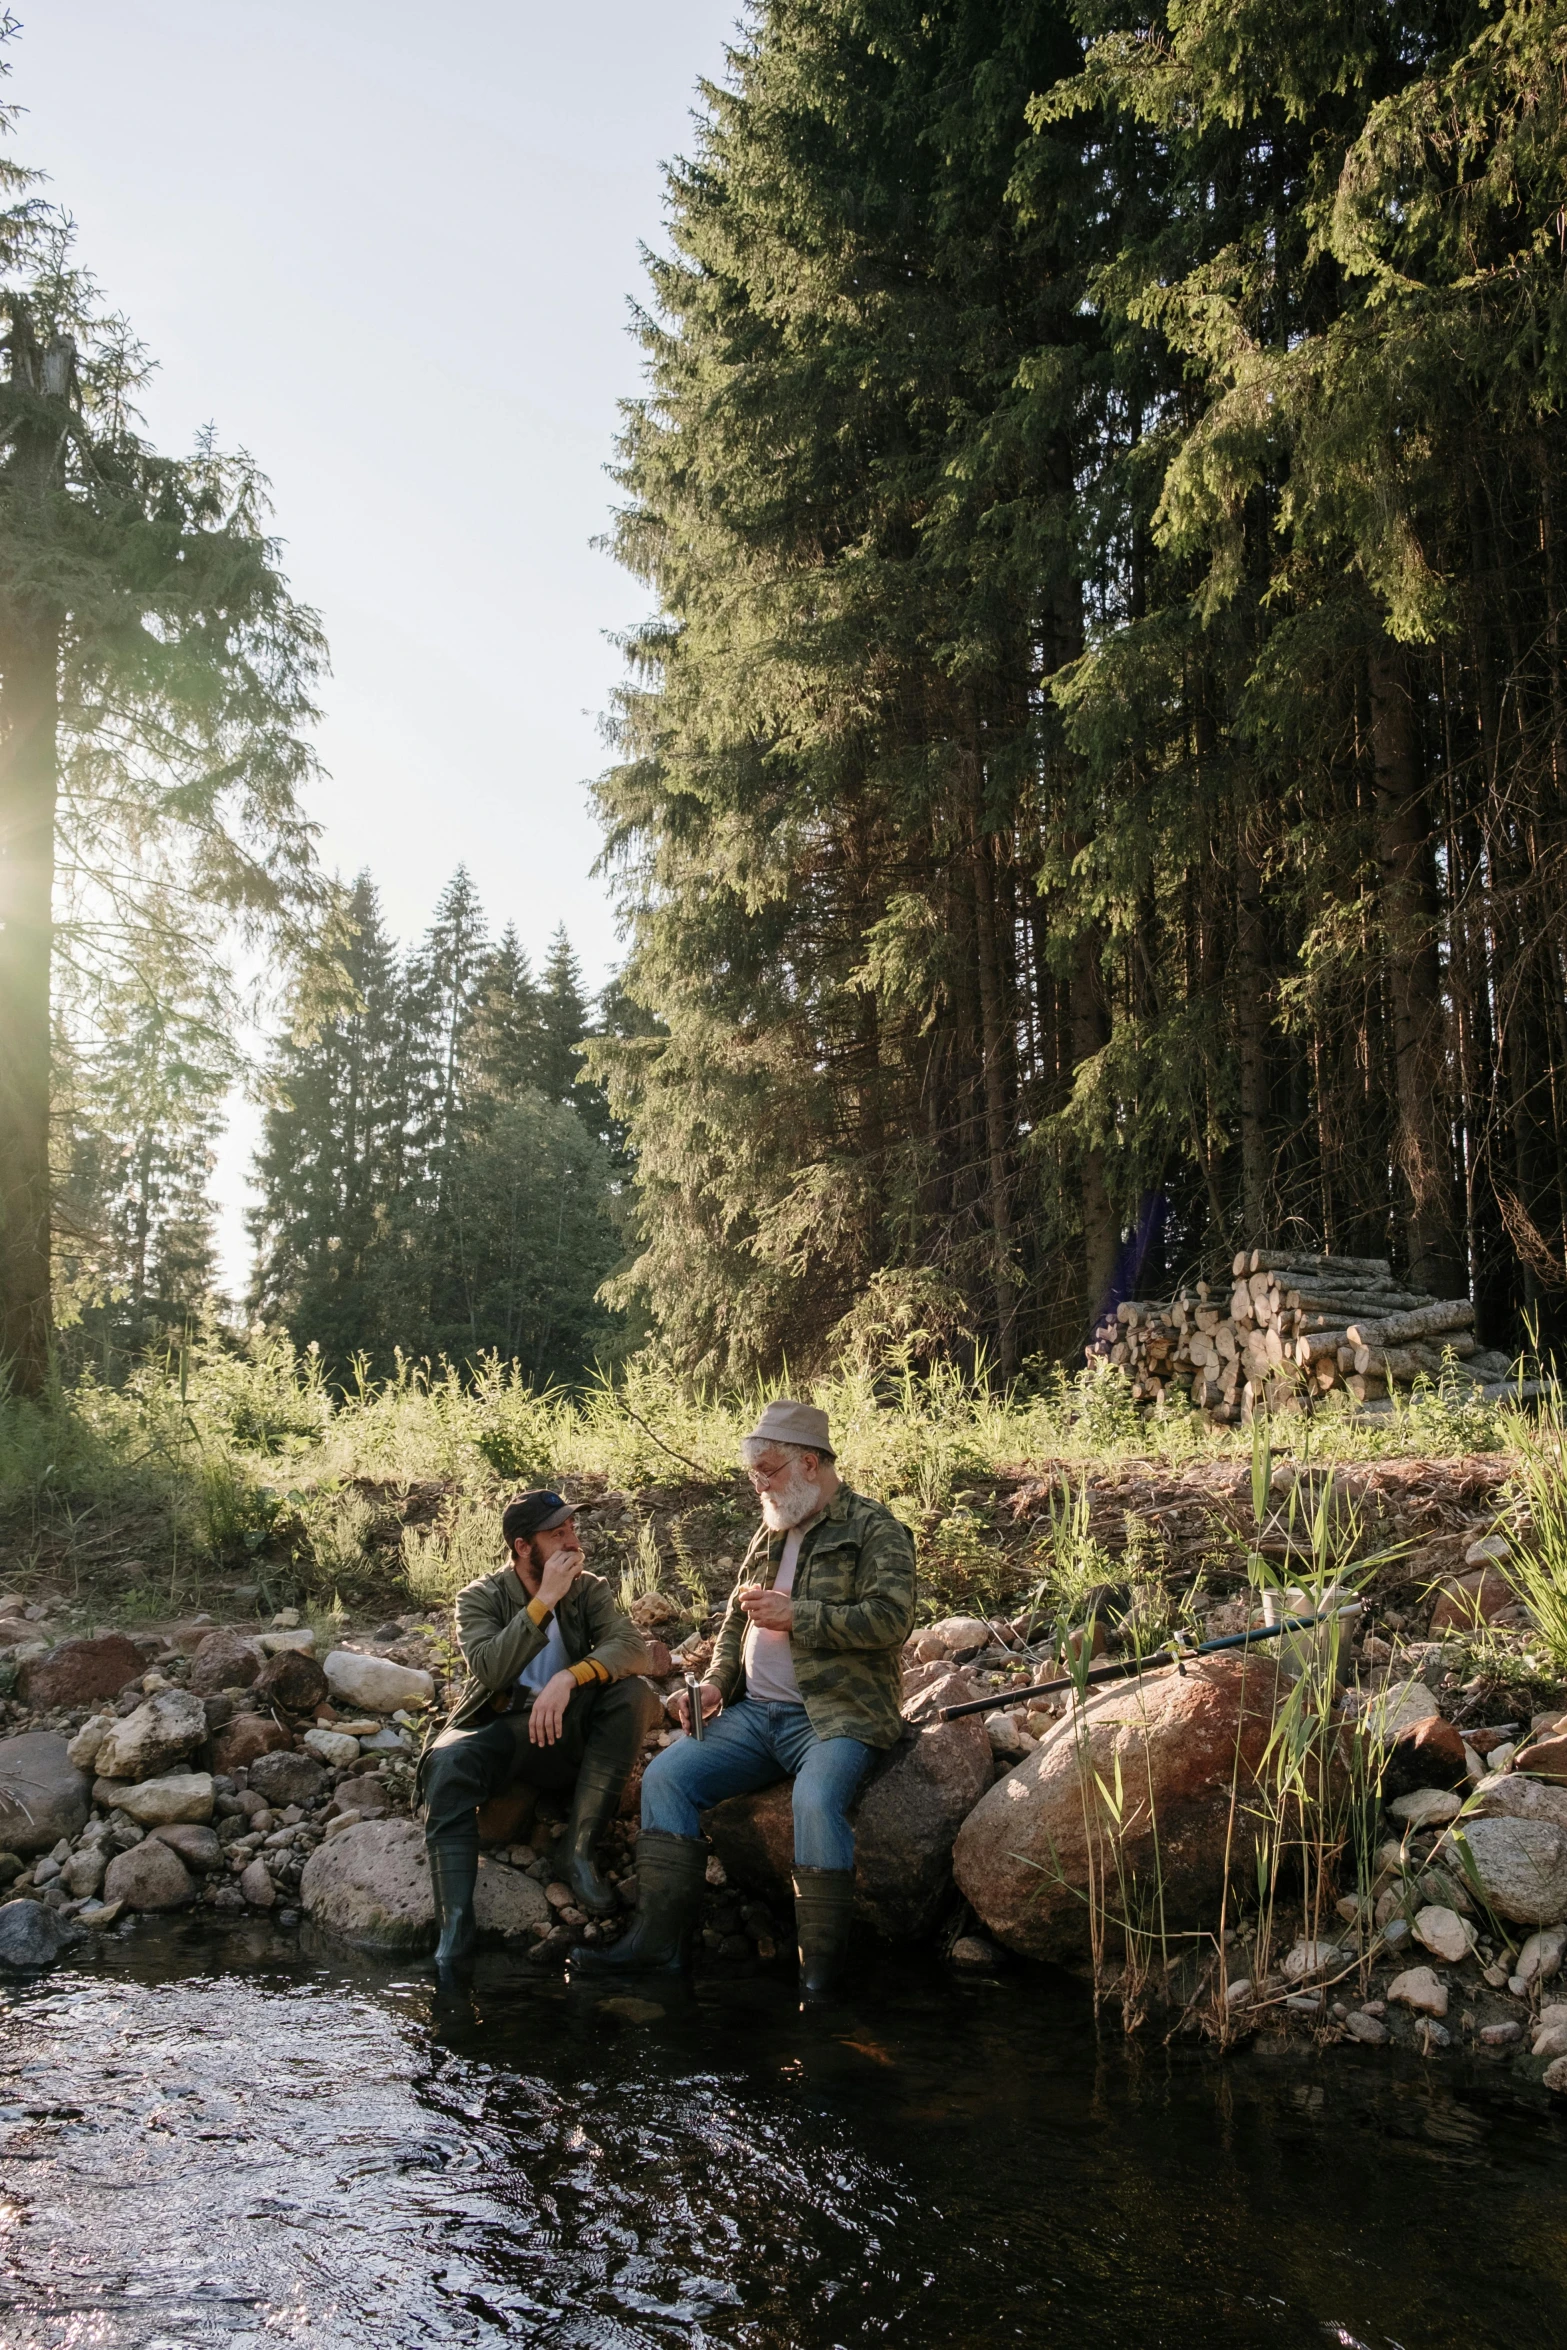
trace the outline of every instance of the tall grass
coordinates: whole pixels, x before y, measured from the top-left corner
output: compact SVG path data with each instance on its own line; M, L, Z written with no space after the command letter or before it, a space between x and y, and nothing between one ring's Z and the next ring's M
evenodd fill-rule
M495 1552L486 1517L497 1497L524 1484L572 1482L660 1498L662 1537L693 1610L700 1604L701 1550L670 1530L683 1493L736 1493L738 1450L765 1393L694 1391L648 1355L575 1393L532 1388L514 1367L489 1360L465 1368L399 1359L390 1377L329 1382L317 1351L265 1336L237 1348L210 1334L143 1364L115 1387L87 1373L36 1402L0 1397L0 1532L12 1581L33 1570L98 1588L118 1574L132 1593L159 1587L174 1605L217 1571L326 1605L402 1576L419 1597L439 1597ZM1108 1367L1011 1386L938 1364L926 1373L856 1366L805 1387L830 1413L844 1476L885 1500L914 1527L940 1588L987 1611L1018 1597L1014 1560L1001 1573L984 1487L1000 1473L1032 1465L1055 1475L1062 1496L1081 1495L1085 1475L1142 1459L1174 1470L1245 1451L1245 1432L1209 1428L1188 1408L1135 1412L1124 1379ZM1560 1410L1533 1435L1523 1414L1431 1393L1394 1420L1319 1417L1309 1432L1319 1461L1371 1459L1409 1449L1520 1448L1538 1485L1559 1493ZM1103 1568L1067 1500L1033 1570L1041 1592L1061 1602ZM1534 1512L1567 1557L1567 1515L1538 1500Z

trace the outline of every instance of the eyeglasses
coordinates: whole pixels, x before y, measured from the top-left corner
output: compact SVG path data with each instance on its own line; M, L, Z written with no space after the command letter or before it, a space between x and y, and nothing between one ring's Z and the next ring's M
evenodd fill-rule
M747 1464L747 1474L754 1487L769 1486L783 1479L788 1475L791 1463L786 1455L769 1466L759 1462Z

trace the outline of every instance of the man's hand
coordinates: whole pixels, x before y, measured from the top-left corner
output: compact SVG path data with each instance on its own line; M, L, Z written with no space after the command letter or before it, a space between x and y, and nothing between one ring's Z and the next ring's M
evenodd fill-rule
M546 1746L553 1745L560 1736L567 1708L578 1685L569 1671L561 1671L551 1677L534 1699L529 1718L529 1737L532 1742Z
M574 1583L584 1566L584 1556L579 1547L558 1549L550 1557L541 1571L537 1597L540 1604L551 1610L557 1607Z
M792 1630L793 1604L791 1597L757 1585L741 1587L737 1596L739 1605L753 1625L765 1630L788 1632Z
M710 1719L719 1711L722 1701L721 1693L717 1685L710 1680L700 1683L703 1722ZM675 1697L675 1712L681 1728L689 1734L692 1727L689 1691L681 1690Z

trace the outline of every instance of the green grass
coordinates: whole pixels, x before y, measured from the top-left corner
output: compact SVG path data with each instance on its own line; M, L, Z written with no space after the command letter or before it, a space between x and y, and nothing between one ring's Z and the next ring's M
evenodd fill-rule
M713 1563L742 1547L752 1514L737 1455L763 1393L696 1393L646 1357L579 1393L541 1392L495 1361L473 1370L402 1361L390 1379L328 1383L316 1352L264 1337L241 1349L212 1338L144 1364L117 1387L85 1374L36 1403L0 1398L0 1578L113 1613L191 1606L223 1582L259 1584L262 1603L351 1610L400 1593L429 1606L496 1561L495 1505L522 1483L570 1482L637 1497L605 1540L607 1569L642 1590L656 1569L694 1619L722 1582ZM920 1377L852 1369L809 1389L830 1414L845 1477L888 1502L915 1530L930 1604L993 1611L1032 1600L1056 1613L1108 1575L1113 1562L1088 1531L1085 1482L1140 1463L1177 1475L1204 1462L1249 1457L1249 1432L1209 1428L1188 1408L1136 1413L1121 1375L1106 1367L1009 1387L941 1365ZM1543 1566L1553 1593L1567 1594L1567 1504L1560 1501L1561 1401L1532 1418L1504 1405L1473 1404L1438 1384L1388 1419L1362 1420L1337 1410L1274 1424L1273 1450L1326 1464L1485 1450L1515 1453L1553 1547ZM1027 1468L1053 1477L1059 1497L1044 1529L1016 1539L995 1508L996 1482ZM1115 1576L1154 1589L1160 1564L1135 1525ZM1567 1652L1567 1595L1546 1637Z

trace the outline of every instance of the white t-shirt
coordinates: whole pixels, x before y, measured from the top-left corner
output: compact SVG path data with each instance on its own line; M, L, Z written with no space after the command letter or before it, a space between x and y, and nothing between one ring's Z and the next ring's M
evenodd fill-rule
M552 1613L544 1645L517 1676L517 1687L540 1692L555 1673L568 1668L568 1661L557 1615Z
M764 1629L751 1622L744 1637L743 1654L747 1696L759 1702L799 1705L803 1703L793 1664L791 1633ZM788 1530L773 1590L786 1597L792 1592L804 1528L796 1527Z

